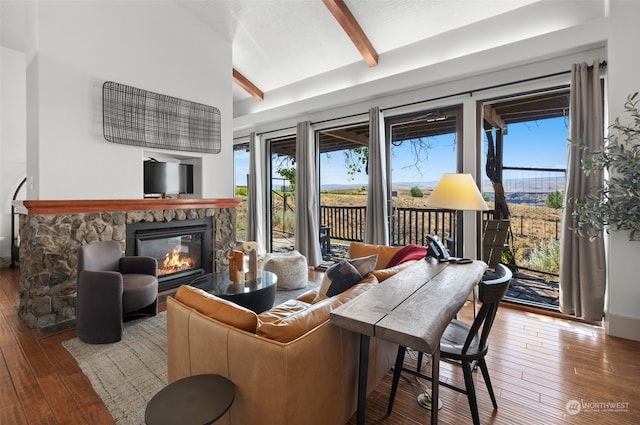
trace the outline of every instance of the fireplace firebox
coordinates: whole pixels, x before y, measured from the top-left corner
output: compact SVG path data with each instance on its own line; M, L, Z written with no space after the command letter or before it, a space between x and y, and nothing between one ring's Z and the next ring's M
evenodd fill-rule
M127 225L126 255L150 256L157 259L158 265L159 292L176 288L183 284L189 283L198 276L212 272L213 257L212 242L212 225L210 219L190 220L166 222L142 222Z

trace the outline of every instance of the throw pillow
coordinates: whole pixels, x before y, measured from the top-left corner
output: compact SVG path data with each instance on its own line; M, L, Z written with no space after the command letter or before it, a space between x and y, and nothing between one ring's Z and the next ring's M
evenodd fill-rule
M346 260L357 269L360 274L364 277L375 270L376 270L376 266L378 257L378 254L374 254L366 257L357 258Z
M353 265L348 260L341 260L340 262L329 267L326 272L317 295L313 302L316 303L322 300L345 291L364 278Z
M338 294L342 293L361 280L363 277L355 266L346 260L342 260L338 265L338 267L331 268L331 270L327 270L327 274L332 281L326 293L328 298Z
M351 242L349 250L349 258L358 258L374 254L378 254L378 257L376 266L376 270L386 268L391 259L401 247L370 244L368 244L357 242Z

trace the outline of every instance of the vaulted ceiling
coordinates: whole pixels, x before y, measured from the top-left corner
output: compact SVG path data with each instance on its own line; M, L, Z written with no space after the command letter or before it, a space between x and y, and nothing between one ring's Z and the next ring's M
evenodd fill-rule
M223 33L232 43L234 69L244 76L268 97L270 91L358 62L362 63L363 69L368 67L363 56L331 11L330 3L343 3L337 0L237 0L231 1L217 0L213 1L183 1L181 5L208 25ZM343 4L351 14L377 54L382 55L431 37L531 4L537 0L346 0ZM251 96L237 84L234 88L234 102Z
M247 0L175 0L177 5L232 43L234 82L233 92L234 102L255 96L256 103L273 91L354 64L361 64L363 72L377 66L379 60L387 60L389 53L417 43L528 5L540 0ZM566 95L545 95L525 100L519 99L485 107L485 117L493 117L492 126L503 126L510 123L566 114L568 99ZM24 50L25 18L23 2L2 2L2 45L17 50ZM368 136L368 127L362 126L322 133L324 150L332 150L364 144ZM451 131L452 119L437 121L416 119L404 127L416 137L426 137ZM289 153L291 141L282 140L283 153ZM396 72L403 72L402 65L398 64Z
M374 65L362 49L363 45L381 56L429 38L518 9L541 0L277 0L174 0L177 5L232 43L233 65L235 72L267 97L271 91L360 62L364 70ZM2 5L1 40L3 46L24 51L25 20L24 1L4 1ZM234 102L251 97L242 85L234 84L233 92ZM353 39L344 28L345 23L349 26L357 25L365 39ZM351 16L340 17L336 10ZM399 63L396 72L403 72ZM148 0L150 5L157 0Z

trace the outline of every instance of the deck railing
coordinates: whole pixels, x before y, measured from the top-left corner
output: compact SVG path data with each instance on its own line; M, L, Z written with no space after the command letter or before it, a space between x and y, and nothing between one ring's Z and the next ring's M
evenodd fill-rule
M427 235L437 235L441 238L447 238L451 240L456 240L456 216L455 211L449 210L414 208L394 208L390 223L391 245L400 245L415 244L427 246Z
M366 206L320 206L320 223L330 227L330 237L336 239L347 241L353 241L360 242L364 240L364 229L366 210Z
M449 210L418 208L409 208L400 207L394 208L390 221L391 245L403 245L412 244L427 245L427 235L437 235L441 238L456 240L457 232L455 211ZM363 242L364 238L364 229L366 213L366 206L321 206L320 211L321 224L331 227L330 234L332 239ZM492 211L484 212L484 219L492 217Z

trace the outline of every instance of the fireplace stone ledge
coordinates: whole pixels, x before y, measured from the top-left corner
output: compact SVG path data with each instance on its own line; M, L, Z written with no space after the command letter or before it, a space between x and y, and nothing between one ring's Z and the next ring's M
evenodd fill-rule
M236 200L192 200L188 203L181 199L160 202L156 200L128 202L114 200L112 205L125 206L124 210L115 211L103 201L98 201L104 211L77 212L78 205L71 205L66 213L55 200L57 214L36 212L49 209L22 209L20 217L20 238L19 259L21 274L19 289L20 300L18 314L29 328L41 328L72 321L75 317L77 266L77 252L80 245L105 240L115 240L122 245L123 253L126 248L126 225L139 222L190 220L212 218L213 262L214 271L228 271L228 254L235 245ZM41 207L37 202L50 203L54 201L21 201L24 203ZM141 205L153 208L137 210L125 210ZM178 201L173 204L176 208L151 209L157 207L170 207L172 201ZM89 201L77 201L89 206ZM197 208L181 208L185 206L197 206Z

